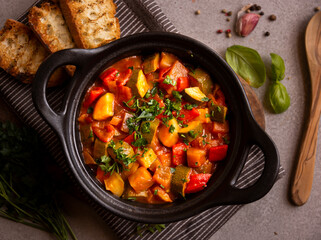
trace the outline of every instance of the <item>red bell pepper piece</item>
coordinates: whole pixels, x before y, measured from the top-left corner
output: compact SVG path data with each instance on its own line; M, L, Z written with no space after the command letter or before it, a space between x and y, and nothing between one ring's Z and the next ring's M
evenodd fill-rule
M221 89L219 89L215 92L215 96L214 96L216 104L226 106L225 98L224 94Z
M132 91L129 87L125 86L119 86L118 89L118 94L119 102L123 102L123 101L127 102L131 99L133 95L132 96ZM129 103L130 106L133 103Z
M171 68L171 67L167 68L164 68L159 70L159 79L164 79Z
M115 79L119 74L119 73L117 69L113 68L110 68L108 69L100 75L100 78L106 86L109 81L113 81L117 79Z
M83 104L85 108L89 106L103 93L104 93L105 90L101 87L93 87L90 91Z
M219 145L221 146L211 147L209 150L209 161L213 162L214 161L220 161L226 158L228 147L228 145Z
M104 180L108 178L110 174L111 173L106 173L101 169L102 168L98 166L97 169L96 175L96 179L100 181L102 183L104 183Z
M179 166L177 165L185 164L186 162L186 151L188 148L188 146L183 143L176 143L172 148L172 153L173 151L172 158L172 162L174 166Z
M202 190L208 185L206 185L209 180L211 176L211 174L195 174L190 176L190 180L187 184L185 191L185 193L194 193Z
M184 125L185 124L191 121L197 117L200 116L200 112L195 108L192 108L192 110L189 110L185 109L181 110L180 115L178 118L178 120L183 121ZM184 117L181 117L181 115L184 115Z
M131 145L134 150L134 151L138 148L136 147L131 144L135 141L134 136L135 132L131 133L133 134L127 136L124 140L126 142L130 145Z
M104 128L96 127L97 126L92 126L93 131L96 136L102 141L107 143L108 142L112 139L115 133L115 129L114 128L111 124L107 124Z
M130 78L132 74L132 70L131 69L127 69L125 72L121 73L121 75L117 81L117 86L122 86L126 85Z
M189 78L187 77L179 77L177 81L177 91L181 92L182 91L186 88L189 88L190 86Z

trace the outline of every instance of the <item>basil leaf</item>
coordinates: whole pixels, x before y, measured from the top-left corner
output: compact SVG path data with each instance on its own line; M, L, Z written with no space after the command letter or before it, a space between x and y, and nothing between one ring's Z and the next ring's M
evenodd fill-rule
M263 85L265 81L266 77L266 71L265 66L259 54L256 50L242 46L238 45L234 45L226 49L226 57L227 63L231 66L234 71L244 79L253 87L257 88Z
M277 81L272 83L269 89L269 97L270 103L275 113L281 113L287 110L290 105L290 98L286 89L284 85L281 83Z
M271 59L272 60L271 75L272 80L276 81L280 81L284 79L285 66L284 63L283 59L278 55L274 53L270 53Z

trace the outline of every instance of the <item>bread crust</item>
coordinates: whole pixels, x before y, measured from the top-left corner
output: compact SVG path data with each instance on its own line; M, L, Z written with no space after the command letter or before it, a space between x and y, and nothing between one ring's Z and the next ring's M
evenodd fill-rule
M45 59L49 54L49 53L42 45L29 27L17 21L10 19L8 19L3 27L0 31L0 67L2 68L11 75L25 83L31 83L40 65ZM49 81L48 86L54 86L60 84L64 79L63 75L64 73L62 69L56 71L52 76Z
M28 14L28 21L29 25L34 32L38 37L45 47L52 53L56 52L60 50L77 47L73 40L61 10L58 4L51 1L47 1L42 3L39 7L35 6L31 8ZM75 70L75 67L70 65L66 67L68 74L72 76Z
M116 12L116 6L112 0L98 0L94 1L76 0L60 0L60 4L62 12L65 17L66 21L77 47L84 48L96 48L106 44L119 38L120 36L120 28L118 19L114 16Z

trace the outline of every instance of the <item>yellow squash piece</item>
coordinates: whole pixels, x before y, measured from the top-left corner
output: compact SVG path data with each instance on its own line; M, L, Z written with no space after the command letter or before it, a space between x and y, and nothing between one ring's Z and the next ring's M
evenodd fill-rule
M168 127L164 125L161 126L158 133L159 140L161 141L163 145L167 147L171 147L177 143L179 139L179 137L178 133L180 129L176 119L174 118L167 122ZM171 131L170 133L170 129L174 129Z
M115 97L113 93L107 93L100 97L96 104L94 108L93 114L93 118L96 120L104 120L114 115L114 103Z
M119 197L123 194L124 190L124 182L120 175L118 173L114 172L113 173L111 176L104 180L105 188L110 191L114 194Z
M142 191L144 191L151 187L154 183L153 179L149 171L144 167L139 167L135 172L128 177L128 180L132 188L138 193Z
M142 154L142 155L137 158L138 162L143 166L146 168L149 168L153 162L157 159L157 155L155 153L152 148L148 148L148 150Z
M178 58L174 55L170 53L164 52L161 53L160 68L167 68L173 65L174 63L177 59Z
M205 109L196 109L199 111L200 115L196 118L195 117L194 121L200 121L202 123L210 123L212 122L210 116L210 112L208 108L203 108Z
M139 97L144 97L146 93L149 89L150 88L148 84L145 76L142 69L134 69L130 78L127 84L128 87L132 89L132 92L134 96Z
M202 135L203 131L203 126L201 122L199 121L193 121L189 123L188 122L188 126L179 130L179 134L181 134L181 137L185 138L189 141L188 142L194 141L193 140Z

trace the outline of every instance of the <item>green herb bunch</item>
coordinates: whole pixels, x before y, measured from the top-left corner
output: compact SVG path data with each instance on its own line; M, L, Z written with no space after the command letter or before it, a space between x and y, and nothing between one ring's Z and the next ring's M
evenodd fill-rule
M36 134L29 129L17 127L11 123L0 123L0 216L17 222L49 232L54 234L57 239L66 240L70 235L74 240L76 238L69 225L62 213L58 203L55 197L57 187L55 186L45 170L44 161L43 156L46 154L40 144Z
M269 88L269 100L272 107L275 113L281 113L285 111L289 108L290 104L290 98L289 96L286 88L280 81L284 79L285 66L284 63L283 59L278 55L274 53L270 54L272 60L271 77L272 82Z
M261 57L257 51L253 49L239 45L235 45L228 48L226 52L226 59L228 63L233 69L233 70L250 84L250 86L257 88L263 85L265 81L266 77L266 69ZM281 113L285 111L289 108L290 104L290 98L288 93L284 85L280 81L284 79L285 66L282 58L278 55L274 53L270 54L272 61L271 74L271 78L272 82L269 88L268 93L269 101L272 108L275 113Z

